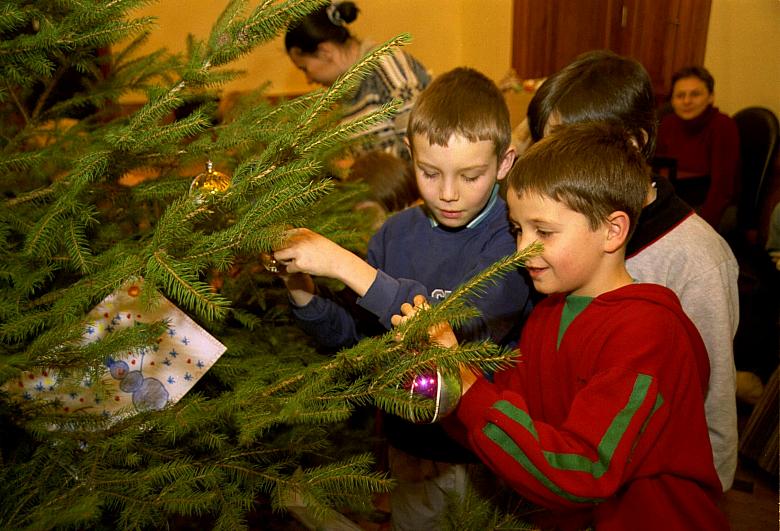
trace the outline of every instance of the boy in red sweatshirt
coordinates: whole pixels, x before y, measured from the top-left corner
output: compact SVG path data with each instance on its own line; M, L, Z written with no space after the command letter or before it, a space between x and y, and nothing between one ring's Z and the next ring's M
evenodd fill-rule
M633 137L617 126L593 123L564 126L533 146L510 170L507 200L519 249L540 240L545 250L525 264L537 290L548 295L535 309L523 329L516 366L495 374L493 383L464 367L461 371L463 393L459 406L445 424L452 435L465 441L496 474L525 498L551 510L552 520L544 524L559 529L579 529L594 525L596 530L728 530L727 521L716 505L721 489L713 464L703 405L709 374L708 356L697 330L684 313L674 292L660 285L635 283L625 268L625 246L646 198L650 173ZM457 343L450 327L438 327L434 339L448 347ZM425 301L418 297L415 308L406 303L393 321L397 324L412 316Z

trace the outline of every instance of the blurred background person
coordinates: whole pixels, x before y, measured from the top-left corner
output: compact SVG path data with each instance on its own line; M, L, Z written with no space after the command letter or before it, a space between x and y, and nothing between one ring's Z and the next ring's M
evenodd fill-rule
M697 210L701 217L718 230L725 209L733 202L739 168L739 136L735 122L727 115L720 112L714 105L714 78L704 67L690 66L677 71L672 78L671 106L673 111L662 118L658 133L656 156L676 159L676 178L674 185L678 195Z
M343 121L348 122L365 115L396 99L402 100L402 106L394 116L363 131L351 151L353 158L372 150L385 151L408 160L409 154L403 142L409 112L417 95L429 84L431 76L422 64L406 52L399 50L382 58L376 68L362 80L355 93L343 102ZM363 42L351 34L346 26L357 18L359 11L354 2L346 1L327 5L311 13L288 28L285 37L285 46L289 58L306 76L309 82L330 86L376 45L367 40Z

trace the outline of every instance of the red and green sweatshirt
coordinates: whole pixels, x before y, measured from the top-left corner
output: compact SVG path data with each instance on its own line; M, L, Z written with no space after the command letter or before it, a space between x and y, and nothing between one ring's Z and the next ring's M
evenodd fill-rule
M561 317L568 298L559 294L547 297L537 306L523 329L517 365L496 374L493 383L480 378L463 397L454 417L446 425L453 436L464 440L497 475L528 500L553 511L558 529L575 529L591 524L598 530L728 530L726 519L716 506L722 489L714 468L703 405L709 374L708 356L698 332L682 310L675 294L665 287L649 284L633 284L593 298L570 322L560 338Z

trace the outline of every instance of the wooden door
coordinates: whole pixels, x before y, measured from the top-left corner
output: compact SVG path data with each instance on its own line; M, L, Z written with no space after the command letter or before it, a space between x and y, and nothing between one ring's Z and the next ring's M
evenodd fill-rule
M513 67L520 78L538 78L547 76L569 63L579 54L594 49L608 49L639 60L649 72L658 96L664 96L670 92L671 77L674 71L684 66L703 63L711 0L514 0Z
M674 72L685 66L703 64L710 10L711 0L623 0L621 27L614 51L636 59L644 65L653 81L654 89L658 97L666 97L671 91L671 78Z
M513 66L521 78L536 78L545 77L563 67L584 51L595 49L613 49L612 43L621 0L514 0L514 13Z

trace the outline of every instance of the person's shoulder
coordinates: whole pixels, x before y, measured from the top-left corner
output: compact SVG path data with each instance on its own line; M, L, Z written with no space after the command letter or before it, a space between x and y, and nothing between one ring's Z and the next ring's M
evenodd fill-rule
M416 58L404 50L396 50L395 52L382 56L378 63L379 69L385 74L381 77L385 82L392 86L400 86L417 85L421 88L425 88L429 83L431 79L431 75L427 68Z
M391 214L383 223L379 230L383 232L397 233L400 231L406 231L420 226L425 227L431 227L431 221L421 205L415 205Z
M618 327L663 330L670 322L689 321L683 310L679 299L675 292L663 285L652 283L636 282L605 293L594 299L597 304L607 309L614 319L614 324Z
M668 233L680 243L687 254L699 255L712 258L718 261L737 261L729 245L723 237L706 221L694 212Z
M674 307L679 307L679 301L676 294L670 289L664 286L653 283L635 282L625 286L606 292L598 296L596 300L612 303L625 304L639 303Z
M719 111L715 112L712 120L712 125L720 130L727 131L731 133L737 134L738 130L736 122L732 117L718 110Z
M499 194L487 215L485 220L491 227L504 229L509 227L508 214L508 207L506 202Z
M668 112L660 119L659 127L667 128L667 127L679 125L683 121L673 112Z
M481 238L485 238L494 241L500 241L513 247L516 246L516 241L510 230L510 225L508 219L508 208L505 200L498 196L490 211L486 213L484 219L471 229L477 232L481 233Z
M637 258L645 253L655 254L659 252L669 260L673 261L675 256L682 257L685 261L706 262L732 262L736 263L736 259L730 247L723 237L708 223L697 214L692 213L666 233L637 254Z

